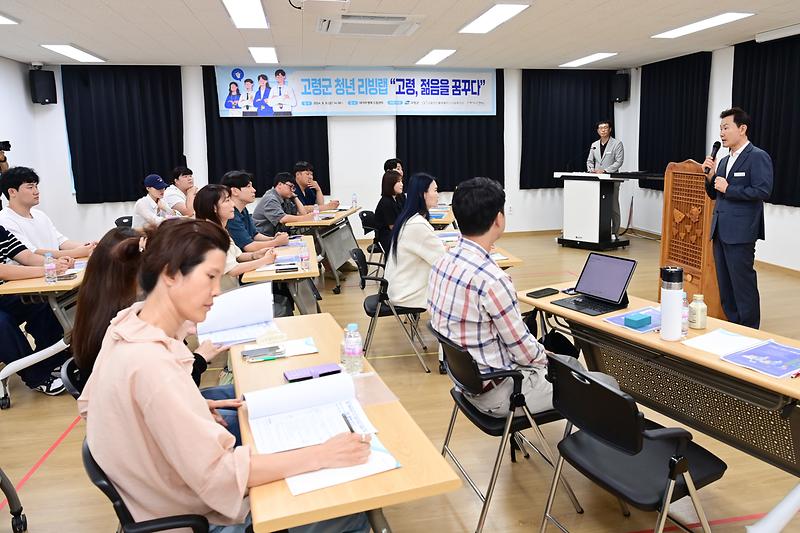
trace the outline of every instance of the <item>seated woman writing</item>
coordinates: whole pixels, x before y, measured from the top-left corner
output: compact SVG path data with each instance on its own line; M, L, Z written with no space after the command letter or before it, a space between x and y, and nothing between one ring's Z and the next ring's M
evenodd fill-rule
M188 219L166 220L149 240L141 258L140 279L145 299L120 312L111 322L90 377L79 400L80 414L86 418L87 441L95 460L113 482L136 521L183 514L201 514L210 520L210 532L243 533L249 524L247 488L313 470L365 463L370 447L358 434L340 434L320 445L262 456L248 446L234 447L234 438L217 423L190 376L193 356L180 338L186 322L202 322L219 294L230 238L218 224ZM292 530L304 531L369 531L366 516L360 513Z

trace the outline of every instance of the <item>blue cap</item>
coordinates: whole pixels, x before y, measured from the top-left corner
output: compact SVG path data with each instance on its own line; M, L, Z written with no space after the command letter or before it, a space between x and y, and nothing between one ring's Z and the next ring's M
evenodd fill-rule
M162 178L162 177L156 174L149 174L144 180L144 187L150 187L161 190L165 189L169 186Z
M347 330L351 332L354 331L358 331L358 324L354 323L349 323L347 326Z

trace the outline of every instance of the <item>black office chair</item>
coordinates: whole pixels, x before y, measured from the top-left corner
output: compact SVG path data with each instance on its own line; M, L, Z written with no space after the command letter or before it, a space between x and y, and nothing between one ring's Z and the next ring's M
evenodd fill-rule
M81 378L80 371L74 358L70 358L61 365L60 376L65 387L69 394L76 399L80 396L86 382Z
M442 449L442 456L450 457L456 466L483 503L482 509L476 529L476 533L482 532L507 442L511 443L511 461L516 462L515 451L519 448L528 459L527 446L537 451L552 468L555 464L554 454L541 431L540 426L563 418L556 410L549 410L531 414L526 405L524 395L521 391L523 375L520 371L514 370L481 373L475 360L465 351L436 331L430 328L442 345L447 373L455 385L450 392L455 403ZM457 415L460 410L478 429L491 436L500 437L500 444L485 497L461 464L449 446ZM481 412L466 398L464 393L477 394L484 392L484 382L503 379L511 378L513 382L513 391L510 398L511 409L505 418L492 417ZM563 484L577 513L584 513L570 486L564 479ZM520 432L532 428L539 441L540 447L535 446ZM524 414L515 416L516 408L521 408Z
M691 433L681 428L666 428L646 419L631 396L600 381L570 357L549 354L548 380L552 382L554 406L568 421L563 440L557 445L561 455L556 466L540 531L545 532L549 520L563 531L567 531L550 512L564 461L623 502L623 514L627 512L626 502L641 510L659 512L654 533L663 533L667 518L687 532L692 531L668 515L670 503L689 495L705 533L711 530L695 491L721 478L727 467L722 460L693 442ZM576 433L570 433L573 425L580 429Z
M363 231L366 236L374 231L375 235L372 243L367 246L367 252L369 253L368 262L373 262L373 254L379 254L380 258L378 262L381 266L385 265L385 253L378 239L375 215L374 211L360 211L359 216L362 226ZM377 275L378 269L376 268L375 274Z
M9 507L9 511L12 517L12 527L11 531L14 533L22 533L27 531L27 519L15 488L10 480L0 467L0 492L4 495Z
M118 227L132 227L132 216L122 216L124 217L120 217L115 220L115 225Z
M164 531L181 528L190 528L193 533L208 533L209 527L208 520L202 515L181 515L155 519L139 522L135 522L118 492L107 476L95 461L91 454L87 441L84 439L82 450L82 456L84 467L92 483L100 489L111 501L120 523L120 528L123 533L146 533Z
M360 289L364 289L367 281L375 281L380 285L377 293L366 298L363 304L365 312L370 318L370 322L364 342L364 353L366 358L376 327L378 318L393 315L399 323L426 373L431 373L415 343L414 337L418 338L423 351L428 351L419 331L419 315L427 310L423 308L410 308L394 305L388 298L388 283L383 277L368 274L369 265L375 266L379 263L368 262L362 249L355 248L351 250L351 256L358 268L360 279ZM408 328L404 325L401 315L408 317Z

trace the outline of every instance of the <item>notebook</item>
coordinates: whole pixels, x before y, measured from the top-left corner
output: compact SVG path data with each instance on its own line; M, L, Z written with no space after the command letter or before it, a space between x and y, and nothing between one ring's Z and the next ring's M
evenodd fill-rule
M263 454L280 452L320 444L340 433L350 431L342 415L346 415L353 426L354 432L372 434L377 432L355 396L355 387L351 376L342 373L311 380L298 382L247 393L248 418L256 449Z
M215 344L226 346L252 341L263 335L272 327L273 315L273 303L271 283L267 282L245 286L222 294L214 299L213 305L207 314L205 321L197 325L197 335L200 342L208 340Z

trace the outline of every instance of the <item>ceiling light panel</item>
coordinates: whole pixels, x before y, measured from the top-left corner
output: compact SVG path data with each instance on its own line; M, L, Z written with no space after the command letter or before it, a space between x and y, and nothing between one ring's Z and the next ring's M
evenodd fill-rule
M529 7L527 4L496 4L491 8L474 20L462 28L459 33L485 34L517 15Z

